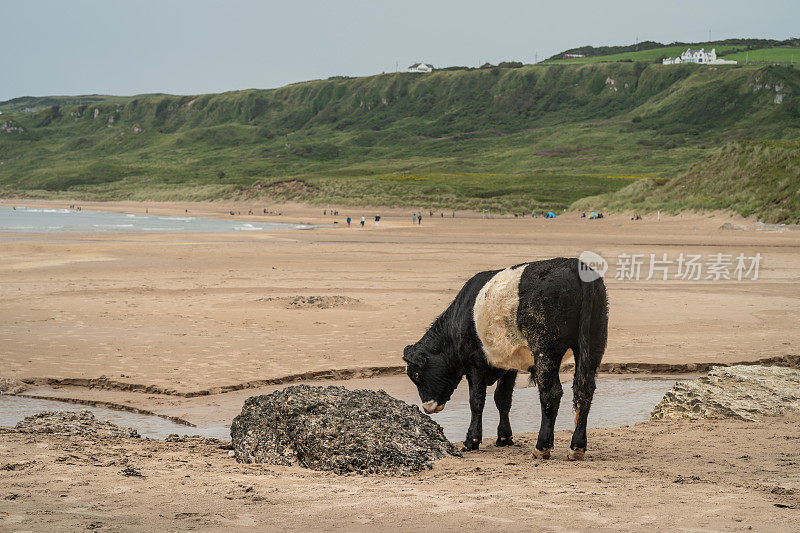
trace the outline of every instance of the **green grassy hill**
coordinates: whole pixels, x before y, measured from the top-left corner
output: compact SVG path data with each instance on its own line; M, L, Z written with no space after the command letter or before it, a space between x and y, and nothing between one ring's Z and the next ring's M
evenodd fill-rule
M773 48L766 48L741 51L724 55L724 59L729 60L736 60L742 63L788 63L800 67L800 47L775 47Z
M665 46L635 51L629 51L612 54L592 56L577 58L563 59L561 56L547 60L543 64L578 64L602 62L634 61L651 63L658 59L669 57L678 57L690 47L682 44L676 46ZM716 48L717 54L729 52L737 52L745 48L741 46L731 45L722 45L716 46L712 44L710 48ZM724 59L730 59L726 55Z
M316 202L508 211L565 208L580 198L617 191L635 179L670 178L730 139L800 139L800 72L776 66L707 68L694 65L666 66L642 63L593 63L437 71L431 74L396 73L360 78L335 78L295 84L272 90L251 90L193 96L145 95L130 97L97 96L26 98L0 103L0 193L4 195L113 199L205 199L258 196Z
M649 55L639 56L626 54L643 52L656 49L668 49L684 51L688 48L703 48L707 49L716 48L717 52L729 53L734 50L759 50L786 47L800 47L800 38L791 38L780 41L772 39L752 38L734 38L722 40L699 42L675 42L668 44L651 41L645 41L629 45L607 46L585 46L569 49L550 57L547 61L561 60L564 54L581 54L586 58L575 58L584 61L589 58L616 56L609 61L615 61L619 59L632 59L641 60L645 57L660 57Z
M577 64L608 62L658 62L665 57L678 57L688 48L715 48L719 58L754 65L779 64L800 68L800 39L793 38L782 41L763 39L730 39L722 41L694 43L673 43L669 45L651 41L647 41L633 45L597 47L588 46L576 48L559 53L546 60L542 64ZM564 54L582 54L586 57L563 59Z
M800 223L800 142L780 141L764 142L750 141L733 143L714 151L701 162L691 166L686 173L673 180L651 180L634 183L614 193L579 200L573 207L579 210L630 210L644 213L659 210L674 213L685 210L705 211L723 209L733 211L743 216L754 216L766 222Z

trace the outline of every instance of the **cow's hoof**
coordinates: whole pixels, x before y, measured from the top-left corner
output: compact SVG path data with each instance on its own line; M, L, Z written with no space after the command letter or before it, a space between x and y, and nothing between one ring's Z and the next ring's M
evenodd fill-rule
M570 451L565 460L572 461L576 461L583 460L585 455L585 448L577 448Z
M550 459L552 447L544 450L539 450L535 448L531 454L531 458L540 459Z
M476 438L471 439L467 439L464 443L464 445L461 450L462 452L475 451L479 449L480 444L480 440Z
M511 446L515 443L514 442L511 436L507 437L498 437L496 441L496 446L499 447L507 446Z

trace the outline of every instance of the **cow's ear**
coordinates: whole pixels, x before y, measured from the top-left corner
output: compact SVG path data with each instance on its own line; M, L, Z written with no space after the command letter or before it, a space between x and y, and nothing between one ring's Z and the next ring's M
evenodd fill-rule
M412 365L420 369L424 368L426 363L426 357L424 353L420 351L415 349L415 346L409 344L404 350L403 360Z

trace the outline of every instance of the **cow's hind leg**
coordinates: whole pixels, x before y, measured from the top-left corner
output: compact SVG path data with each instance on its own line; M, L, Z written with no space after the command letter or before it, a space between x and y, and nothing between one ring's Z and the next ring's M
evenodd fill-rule
M596 386L595 379L598 364L592 362L591 358L585 357L580 352L576 351L577 356L575 360L576 364L573 382L573 405L575 412L575 429L571 440L570 451L567 457L568 460L578 460L583 459L587 445L587 420Z
M550 354L543 354L537 359L534 371L534 379L539 390L541 409L541 425L536 446L532 454L534 458L548 459L554 444L554 427L563 391L558 374L561 358Z
M509 418L509 414L512 402L512 398L517 372L512 370L503 373L498 380L494 395L495 403L499 412L500 419L497 432L496 446L508 446L513 445L512 435L512 431Z

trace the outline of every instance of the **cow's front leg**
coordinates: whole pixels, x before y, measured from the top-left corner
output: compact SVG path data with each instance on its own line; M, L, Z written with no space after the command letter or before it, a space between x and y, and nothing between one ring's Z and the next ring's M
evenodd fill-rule
M469 387L469 397L471 413L471 420L462 451L478 450L482 439L482 415L485 404L486 392L486 384L484 379L474 371L467 374L467 379Z

